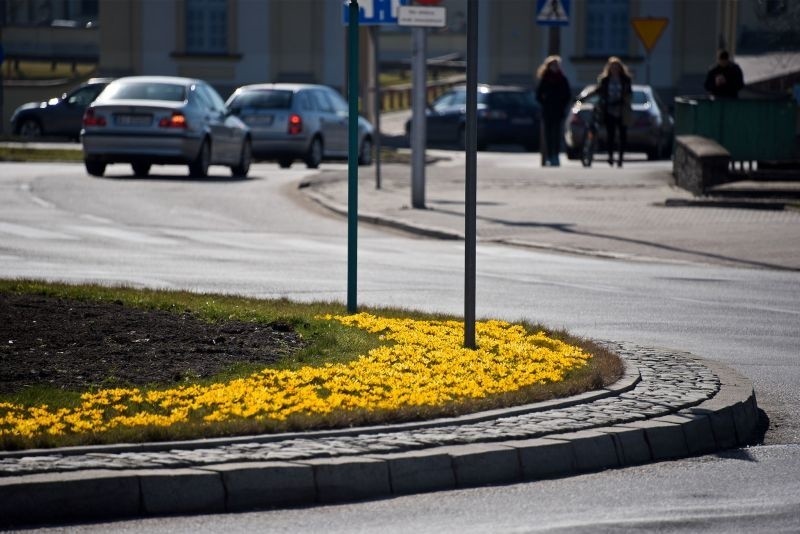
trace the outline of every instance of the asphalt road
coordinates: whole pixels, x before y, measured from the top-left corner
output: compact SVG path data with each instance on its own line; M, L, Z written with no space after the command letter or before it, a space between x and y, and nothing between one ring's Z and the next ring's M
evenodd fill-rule
M764 447L748 449L746 457L693 459L542 483L452 492L329 508L213 518L133 522L154 530L268 530L306 530L300 518L317 518L316 528L334 531L372 531L386 513L391 520L379 523L381 530L480 531L489 523L506 532L602 525L630 529L691 531L718 523L732 530L760 530L765 512L778 530L797 530L800 426L800 366L800 283L796 272L657 262L632 262L543 253L521 248L484 244L478 247L478 316L537 321L587 336L677 348L726 363L753 380L759 404L771 420ZM134 180L126 167L111 167L109 179L88 178L79 164L0 164L0 276L84 281L310 300L346 300L347 227L344 220L325 214L304 199L295 187L309 172L298 166L285 172L270 164L254 165L251 180L233 181L227 169L212 167L212 177L201 181L184 179L184 168L164 168L166 175ZM397 306L462 314L464 243L415 238L362 225L359 230L359 303ZM126 523L114 523L113 530L124 530Z

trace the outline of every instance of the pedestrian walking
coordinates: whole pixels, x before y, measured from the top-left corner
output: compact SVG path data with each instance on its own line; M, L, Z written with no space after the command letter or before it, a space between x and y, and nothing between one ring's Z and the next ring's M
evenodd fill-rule
M545 151L547 158L544 163L551 166L560 166L559 155L562 133L562 126L566 115L567 107L572 97L569 83L561 68L561 58L555 54L547 57L537 70L536 74L538 81L536 92L536 97L542 109L542 117L544 125Z
M598 79L598 85L597 92L599 96L600 117L606 129L606 139L608 151L608 162L611 167L614 163L614 151L617 134L619 138L617 166L622 168L627 138L627 129L632 117L631 103L632 99L632 78L628 69L618 57L612 56L608 60Z
M730 59L730 55L727 50L721 49L717 55L717 62L709 68L705 80L704 87L707 92L714 97L719 98L737 98L739 92L744 86L743 73L740 67Z

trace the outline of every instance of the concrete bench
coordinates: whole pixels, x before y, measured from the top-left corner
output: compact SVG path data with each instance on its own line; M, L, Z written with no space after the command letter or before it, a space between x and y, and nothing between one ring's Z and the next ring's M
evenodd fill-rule
M692 135L676 136L673 163L673 173L678 186L691 192L696 195L704 195L711 187L731 181L729 175L730 153L715 141L704 137Z

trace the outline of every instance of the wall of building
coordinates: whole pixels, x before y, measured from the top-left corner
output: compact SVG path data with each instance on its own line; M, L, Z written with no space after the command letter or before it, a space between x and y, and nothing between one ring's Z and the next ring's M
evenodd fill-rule
M676 22L675 39L672 50L673 62L673 84L677 94L704 94L703 84L707 70L714 61L719 44L721 32L719 2L682 2L675 2L675 16Z

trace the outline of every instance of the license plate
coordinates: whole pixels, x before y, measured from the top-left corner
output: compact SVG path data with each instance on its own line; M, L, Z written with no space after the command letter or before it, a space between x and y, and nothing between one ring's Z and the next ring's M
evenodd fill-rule
M511 123L517 125L532 125L533 123L533 119L529 118L513 118L512 120L511 118Z
M261 126L270 126L273 122L273 115L268 115L262 116L257 115L253 116L250 116L245 119L246 124Z
M115 124L121 126L149 126L152 121L152 115L141 115L123 114L115 115Z

